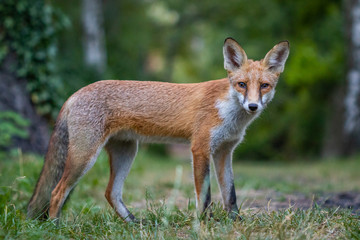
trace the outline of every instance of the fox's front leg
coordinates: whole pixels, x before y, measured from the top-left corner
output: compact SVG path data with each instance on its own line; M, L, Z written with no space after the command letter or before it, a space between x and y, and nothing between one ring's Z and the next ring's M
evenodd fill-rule
M195 187L196 199L196 205L201 214L206 213L211 201L210 182L210 152L204 143L198 142L193 142L191 150L193 158L193 170Z
M234 185L234 181L232 165L232 155L234 147L236 143L224 143L221 147L212 154L213 159L218 182L219 186L222 196L224 207L225 210L229 213L229 217L235 220L239 217L239 212L237 204L236 194Z

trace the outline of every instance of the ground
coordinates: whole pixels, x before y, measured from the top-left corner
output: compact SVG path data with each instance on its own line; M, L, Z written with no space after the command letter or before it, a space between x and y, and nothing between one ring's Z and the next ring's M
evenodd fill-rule
M329 239L360 238L360 173L360 157L354 157L347 159L332 159L322 160L316 159L298 160L290 162L284 161L234 161L235 182L242 221L231 221L222 210L220 198L215 177L212 175L212 193L214 218L201 218L196 214L190 157L169 158L155 155L147 150L147 146L142 146L125 185L124 200L136 217L146 220L146 224L127 224L120 220L106 202L104 194L109 174L109 169L106 154L102 153L94 167L79 183L62 213L60 222L49 221L43 222L27 220L25 210L42 165L42 158L38 156L26 155L16 152L7 159L0 161L0 238L73 238L128 238L132 239L145 238L175 239L180 238L209 239L216 238L263 239Z

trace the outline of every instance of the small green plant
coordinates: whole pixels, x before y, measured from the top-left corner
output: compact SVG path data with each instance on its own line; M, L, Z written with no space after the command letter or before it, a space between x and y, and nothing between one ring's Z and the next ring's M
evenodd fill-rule
M0 149L3 148L9 147L11 145L13 137L26 138L28 137L28 133L25 128L29 125L29 121L23 118L23 117L16 113L11 111L6 111L4 112L0 112Z

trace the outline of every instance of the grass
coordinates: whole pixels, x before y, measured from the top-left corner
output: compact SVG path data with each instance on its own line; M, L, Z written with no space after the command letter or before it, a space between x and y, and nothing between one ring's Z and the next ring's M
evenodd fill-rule
M360 217L350 210L337 208L325 209L315 204L307 209L298 209L293 205L274 211L268 208L271 203L265 198L271 192L276 201L287 201L286 194L300 194L304 196L321 196L330 192L353 191L360 191L360 162L358 158L321 161L310 161L289 163L271 162L234 162L235 185L238 190L238 203L242 205L241 212L243 221L233 221L227 218L220 204L216 182L213 178L212 188L214 203L212 207L214 218L200 220L196 213L190 160L170 159L153 155L144 148L139 153L125 184L124 200L137 218L147 220L140 223L124 223L107 204L104 194L109 174L109 169L106 156L102 153L94 167L79 183L62 213L61 222L26 220L26 204L30 198L42 165L42 158L31 155L20 155L0 162L0 238L11 239L70 239L176 239L180 238L191 239L356 239L360 239ZM246 202L253 198L252 192L263 193L255 197L263 200L259 207L246 206Z

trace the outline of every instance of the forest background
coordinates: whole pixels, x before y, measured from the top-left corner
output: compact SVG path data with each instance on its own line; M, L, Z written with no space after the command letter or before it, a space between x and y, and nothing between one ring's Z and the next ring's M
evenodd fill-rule
M0 148L7 153L19 148L26 152L45 153L50 132L60 107L72 93L84 86L101 79L133 79L182 83L199 82L226 77L223 67L222 47L225 37L234 37L252 59L261 59L269 49L281 40L290 41L291 52L283 74L279 81L275 98L263 115L248 129L245 141L237 150L234 159L277 159L289 161L300 158L346 156L359 152L360 138L359 115L360 95L359 32L359 5L356 1L320 0L287 1L281 0L229 0L221 2L213 0L194 2L175 0L171 1L151 0L86 0L80 1L2 0L0 6L0 127ZM151 144L150 149L166 154L166 148Z

